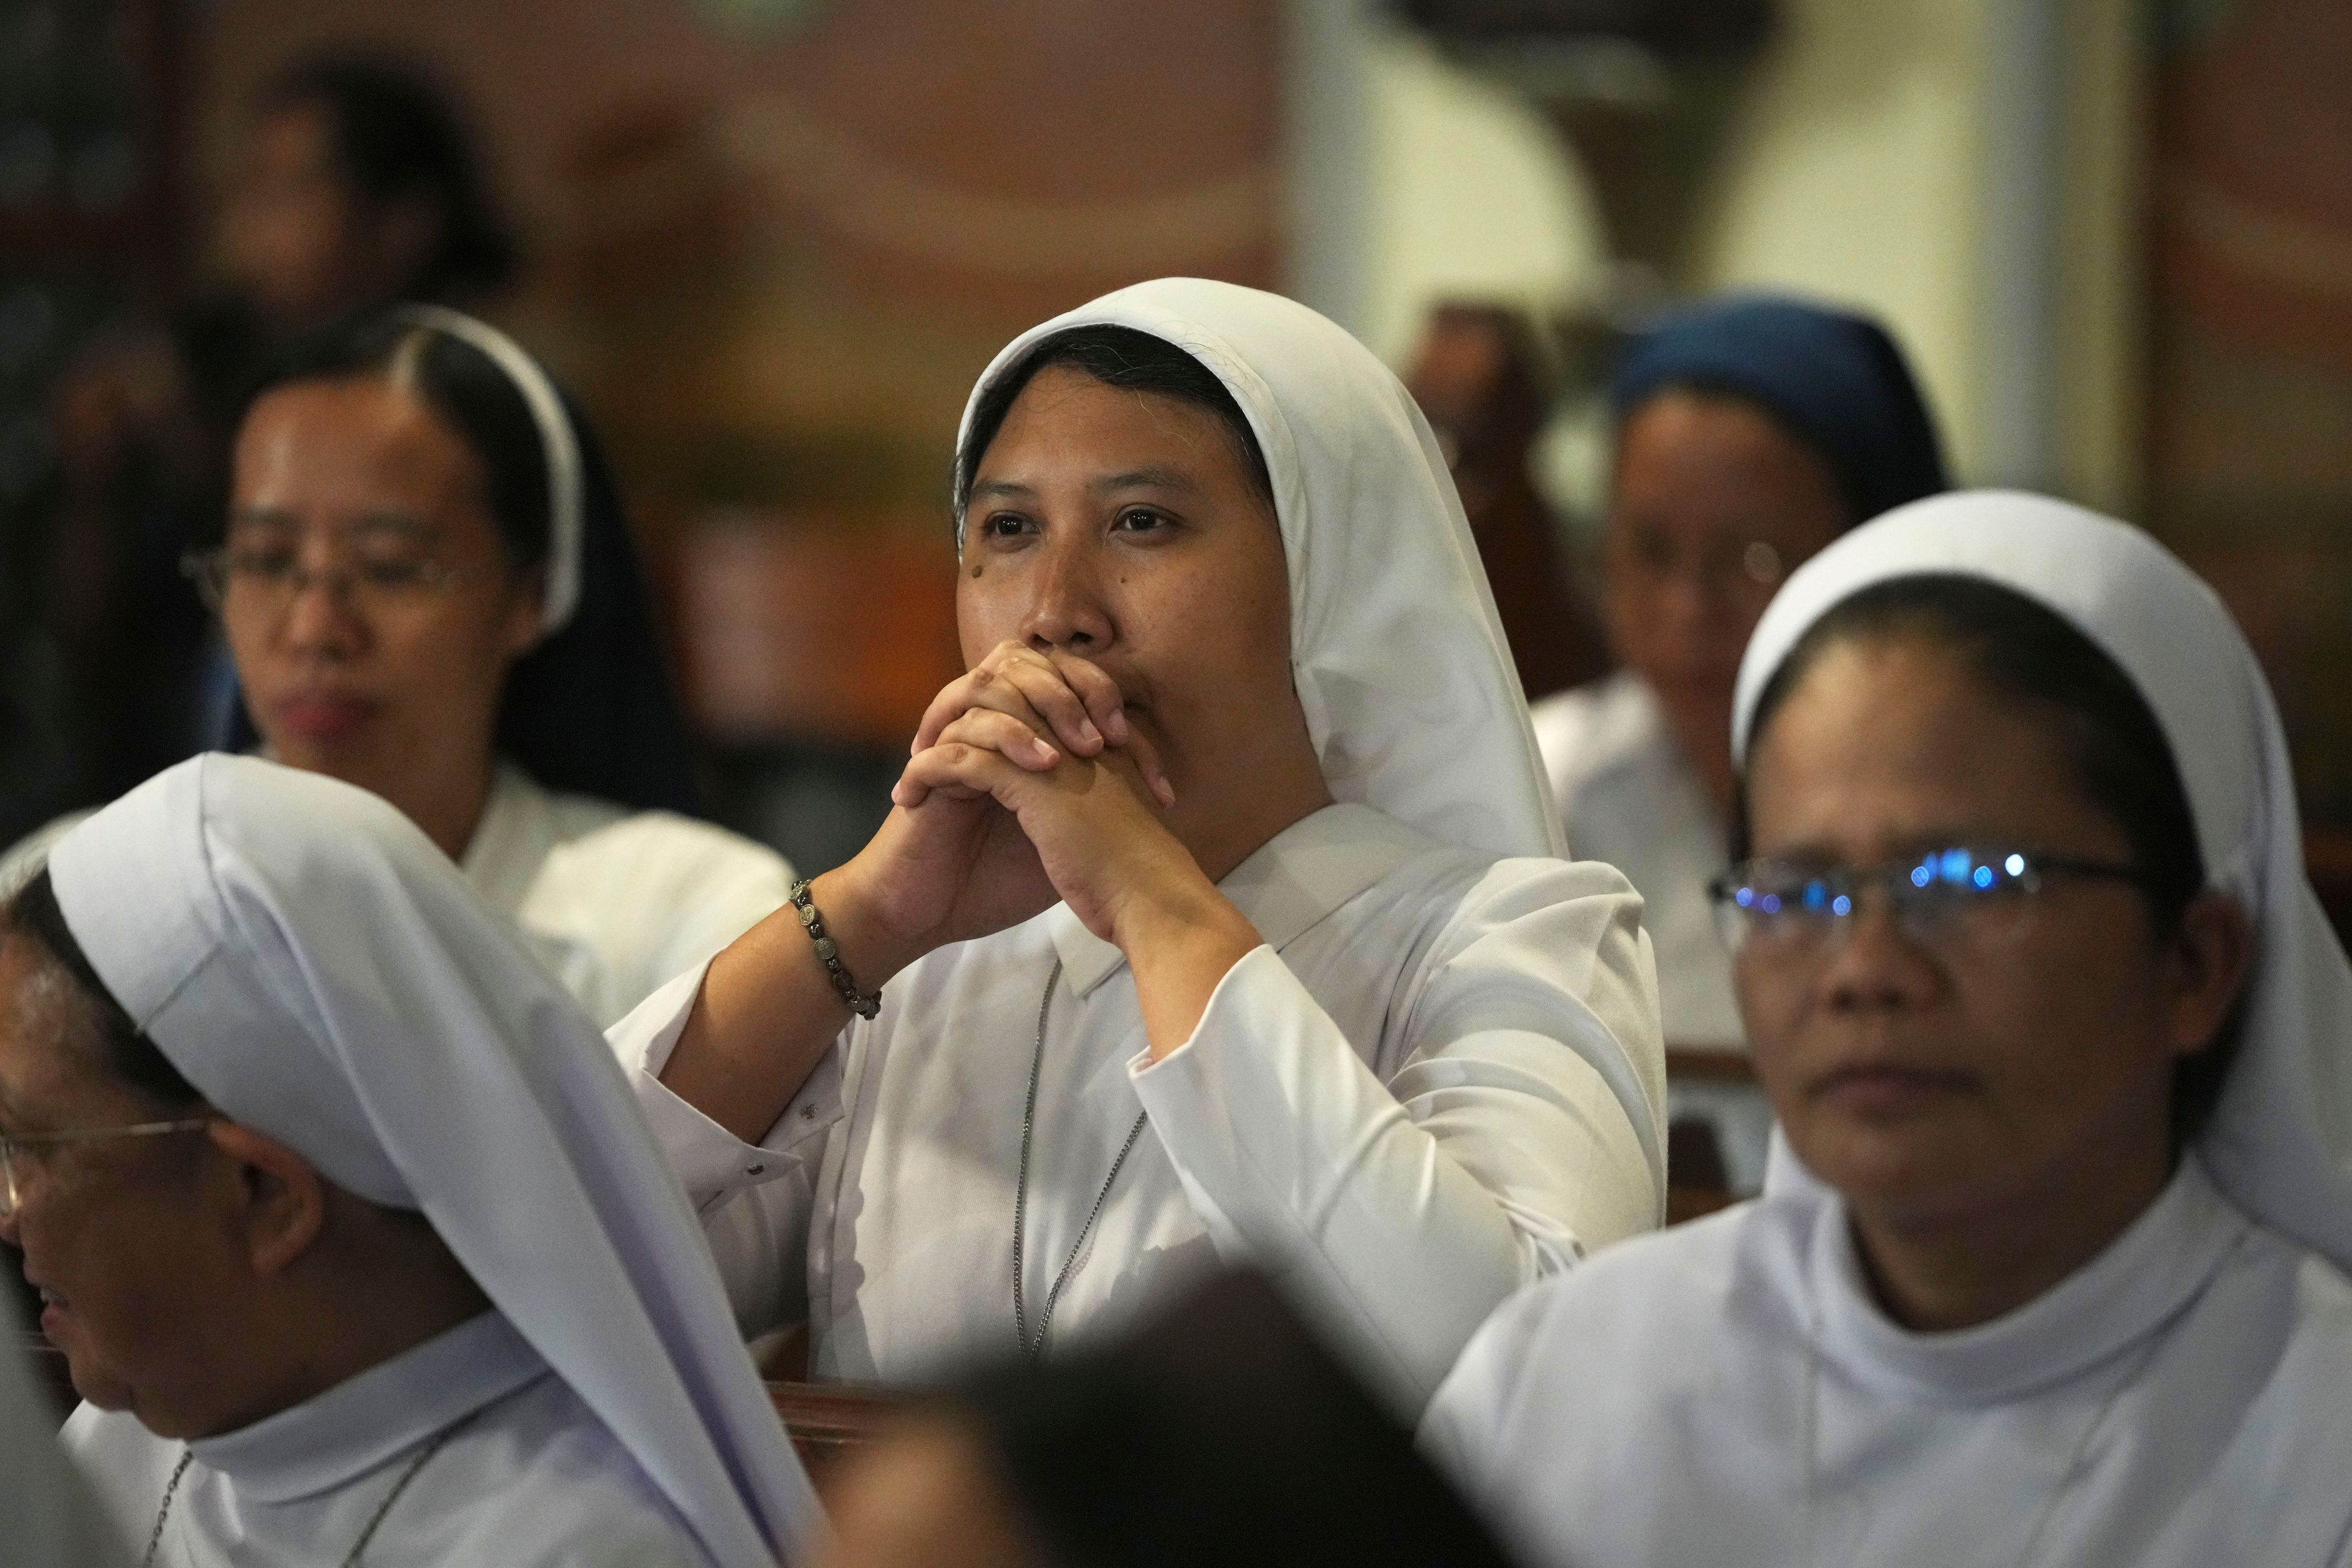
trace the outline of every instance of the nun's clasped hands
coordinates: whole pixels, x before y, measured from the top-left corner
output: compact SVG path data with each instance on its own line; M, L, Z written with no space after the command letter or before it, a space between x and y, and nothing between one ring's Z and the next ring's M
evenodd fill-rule
M1257 936L1161 818L1175 796L1150 741L1126 721L1120 687L1100 666L1062 648L1035 649L1008 639L938 696L918 731L910 761L892 795L906 830L897 864L907 876L944 875L965 886L987 879L1008 901L1026 890L1039 910L1060 899L1096 936L1134 954L1140 947L1195 949L1215 974L1258 943ZM950 845L966 850L961 866L950 851Z

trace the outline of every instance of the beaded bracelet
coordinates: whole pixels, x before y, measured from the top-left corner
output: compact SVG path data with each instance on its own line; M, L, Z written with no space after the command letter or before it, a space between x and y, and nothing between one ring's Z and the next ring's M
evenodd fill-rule
M877 1016L881 1000L878 993L863 993L840 960L837 945L827 932L822 917L812 900L810 880L803 879L793 883L787 897L814 943L816 955L824 966L839 996L858 1016L870 1020Z

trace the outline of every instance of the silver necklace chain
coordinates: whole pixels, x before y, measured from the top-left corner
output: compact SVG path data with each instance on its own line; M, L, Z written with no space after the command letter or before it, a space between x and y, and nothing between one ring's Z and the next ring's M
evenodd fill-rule
M2168 1335L2159 1331L2108 1391L2076 1440L2049 1493L2041 1505L2011 1568L2025 1568L2032 1560L2070 1483L2075 1479L2095 1436L2126 1390L2137 1381ZM1803 1563L1812 1566L1822 1563L1818 1542L1820 1501L1819 1394L1822 1322L1817 1303L1813 1311L1801 1420L1805 1470L1805 1532Z
M425 1465L466 1426L482 1415L487 1406L469 1413L441 1429L408 1465L367 1522L341 1564L341 1568L358 1568L363 1553L391 1510ZM191 1449L184 1452L169 1479L140 1568L152 1568L176 1493L194 1457Z
M1096 1223L1124 1165L1143 1131L1149 1114L1139 1112L1084 1222L1066 1262L1053 1280L1040 1313L1034 1341L1028 1331L1024 1277L1025 1269L1025 1209L1034 1139L1034 1121L1051 1003L1064 967L1058 958L1048 978L1040 1003L1024 1116L1013 1221L1012 1265L1016 1341L1023 1357L1033 1362L1042 1358L1053 1313L1065 1287L1085 1252Z

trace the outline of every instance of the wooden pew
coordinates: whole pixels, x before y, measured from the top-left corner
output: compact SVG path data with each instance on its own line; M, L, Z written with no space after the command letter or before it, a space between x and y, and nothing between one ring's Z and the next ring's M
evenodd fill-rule
M1669 1126L1667 1223L1673 1226L1713 1213L1738 1200L1729 1184L1727 1164L1713 1126L1702 1119L1687 1118L1672 1122ZM1748 1058L1730 1051L1670 1047L1665 1050L1668 1083L1678 1080L1753 1085L1757 1081Z

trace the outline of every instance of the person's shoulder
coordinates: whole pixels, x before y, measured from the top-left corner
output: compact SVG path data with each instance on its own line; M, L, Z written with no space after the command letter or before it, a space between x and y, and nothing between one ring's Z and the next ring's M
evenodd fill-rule
M560 856L583 872L606 875L631 886L680 885L709 892L715 879L745 879L775 886L779 902L792 879L792 868L775 849L742 835L699 819L666 810L633 811L593 797L560 795L549 797L556 845L549 858Z
M449 1563L496 1562L512 1568L593 1568L633 1563L656 1568L704 1568L709 1561L690 1527L628 1450L562 1378L549 1375L507 1401L457 1446L470 1463L452 1468L471 1478L497 1478L497 1485L475 1485L463 1498L436 1497L446 1547L435 1556Z
M1456 1428L1506 1432L1529 1413L1563 1407L1589 1409L1610 1390L1661 1394L1681 1369L1704 1357L1707 1342L1724 1331L1730 1313L1740 1249L1758 1206L1750 1202L1681 1226L1617 1242L1563 1272L1544 1278L1515 1293L1478 1331L1438 1398L1435 1417Z
M1636 766L1656 743L1662 727L1654 699L1638 677L1622 669L1580 687L1544 699L1530 708L1530 719L1547 773L1563 811L1573 815L1577 795L1596 781Z

